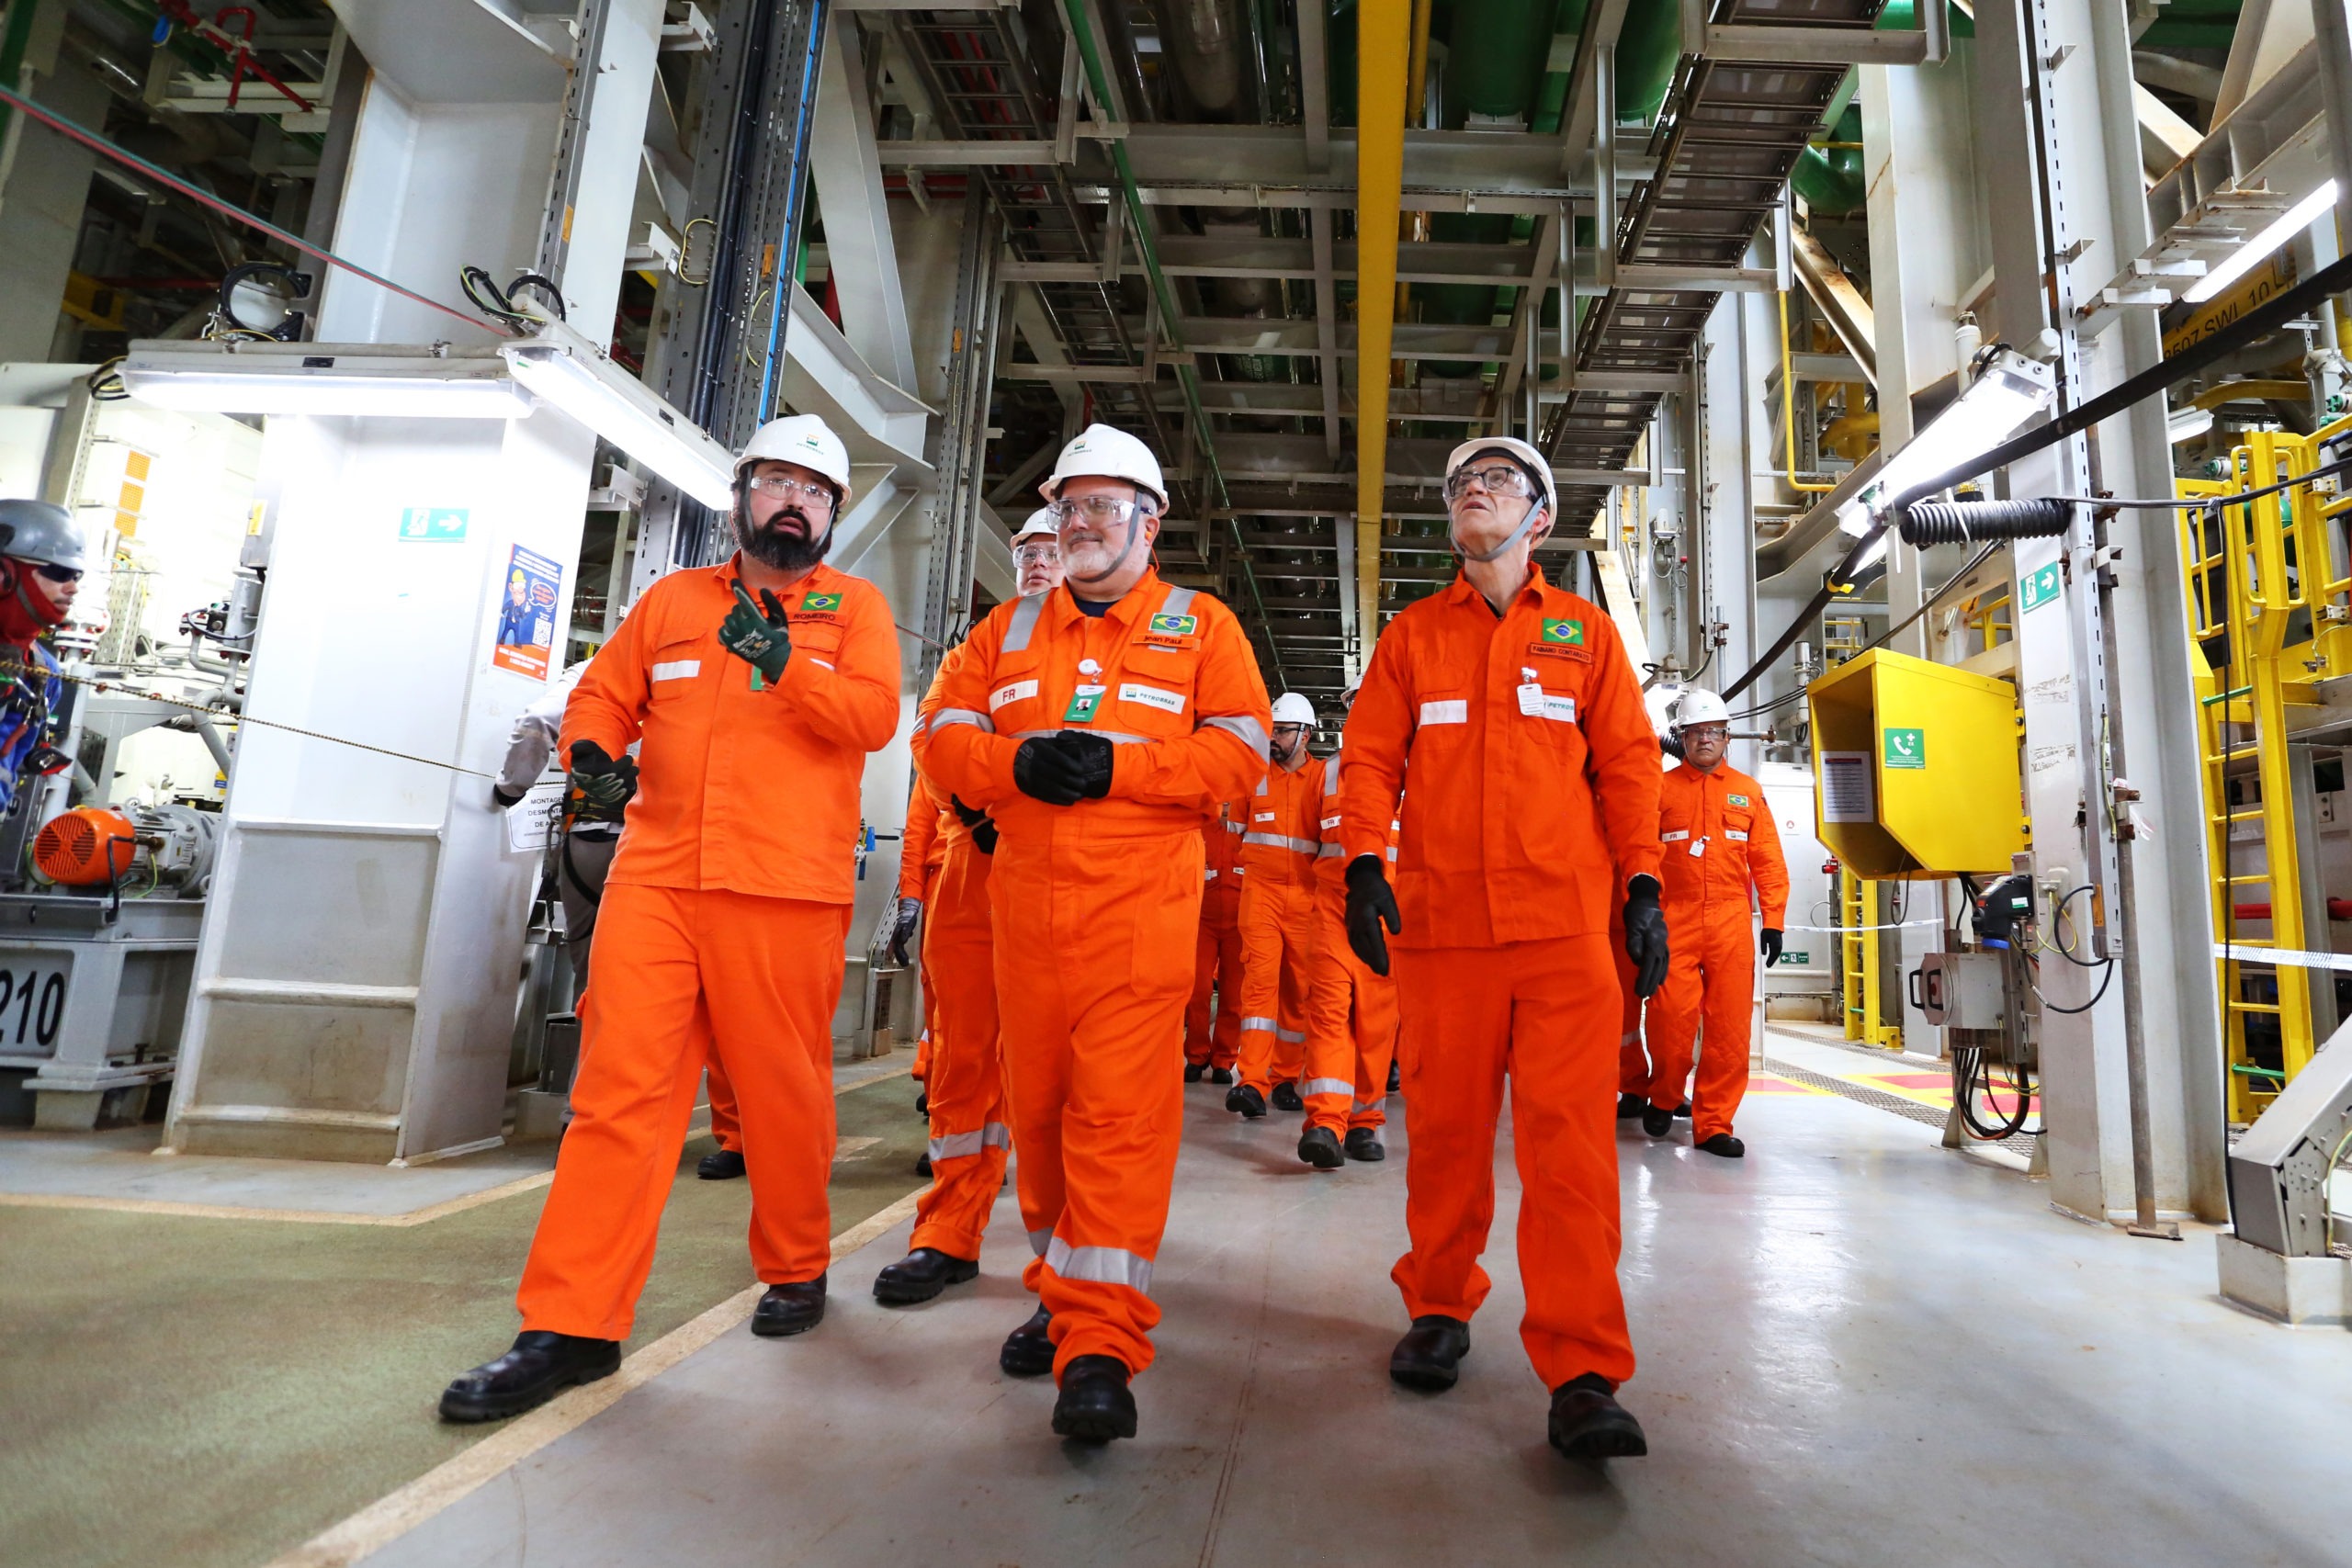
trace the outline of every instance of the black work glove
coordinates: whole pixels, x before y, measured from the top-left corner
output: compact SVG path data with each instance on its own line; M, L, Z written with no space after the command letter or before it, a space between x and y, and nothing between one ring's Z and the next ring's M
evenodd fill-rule
M721 647L756 667L767 685L774 686L780 679L792 651L787 614L771 590L761 590L762 605L755 605L739 581L732 585L736 604L728 611L718 634Z
M494 782L491 793L495 807L502 809L510 809L523 799L526 792L521 791L510 792L503 784Z
M1623 910L1626 953L1634 968L1636 997L1645 999L1657 991L1667 975L1669 954L1667 925L1659 902L1659 884L1654 877L1640 875L1633 878Z
M1401 916L1379 859L1368 854L1356 857L1348 866L1345 874L1347 892L1345 923L1350 944L1356 955L1377 975L1387 976L1390 967L1386 943L1381 929L1385 923L1388 934L1401 934Z
M1082 798L1102 799L1107 795L1113 779L1114 745L1106 738L1091 732L1064 730L1052 739L1073 761L1078 786Z
M1068 807L1084 797L1083 782L1076 758L1058 744L1059 737L1033 737L1021 742L1013 762L1014 784L1023 793L1050 805Z
M901 897L898 904L894 927L888 948L893 961L903 968L910 963L907 944L913 938L922 907L921 900L910 897Z
M1783 934L1781 930L1766 927L1761 931L1761 950L1764 964L1768 968L1777 964L1782 953Z
M571 747L570 764L571 779L590 807L600 813L612 814L603 819L618 820L622 810L638 791L639 767L636 760L626 755L616 761L608 756L597 742L581 739Z
M993 854L998 840L998 830L991 818L984 811L968 807L951 794L950 804L958 818L970 832L973 843L984 854Z

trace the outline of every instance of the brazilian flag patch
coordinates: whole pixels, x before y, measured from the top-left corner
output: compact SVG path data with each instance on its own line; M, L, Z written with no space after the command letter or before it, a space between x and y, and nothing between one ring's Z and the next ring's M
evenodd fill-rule
M1750 798L1745 795L1726 795L1726 805L1743 807L1749 807L1751 804Z
M1586 644L1583 622L1577 619L1546 620L1542 623L1542 637L1544 642L1583 648Z
M839 592L811 593L805 595L799 607L807 612L835 612L841 608L844 595Z
M1150 617L1148 628L1151 632L1173 636L1192 636L1197 634L1197 617L1190 615L1158 614Z

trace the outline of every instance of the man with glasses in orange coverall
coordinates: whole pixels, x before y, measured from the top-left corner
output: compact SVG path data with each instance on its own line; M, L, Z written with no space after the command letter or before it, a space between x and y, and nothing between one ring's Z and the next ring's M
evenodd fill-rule
M595 974L582 1008L583 1042L569 1129L517 1294L524 1327L509 1352L457 1378L441 1397L443 1419L472 1422L513 1416L616 1370L654 1252L660 1220L707 1057L724 1060L737 1100L753 1202L749 1242L757 1276L769 1287L754 1311L752 1331L766 1337L801 1333L822 1320L831 1231L827 1194L835 1138L830 1025L843 974L865 757L888 743L899 719L900 667L891 614L878 589L821 564L851 489L847 450L820 419L797 414L763 426L737 461L734 525L741 549L720 567L674 571L648 589L587 671L568 707L560 744L573 780L591 800L628 805L626 826L601 905Z
M1057 513L1066 582L1052 592L999 606L976 628L944 686L942 704L916 739L918 763L933 784L994 818L1001 833L991 874L1000 1002L1020 1203L1036 1258L1026 1278L1042 1303L1000 1354L1007 1372L1044 1371L1046 1342L1060 1386L1052 1429L1086 1442L1134 1436L1137 1416L1128 1380L1148 1365L1159 1310L1147 1292L1166 1216L1182 1123L1182 1035L1204 879L1203 829L1220 803L1247 791L1266 764L1270 705L1247 638L1230 611L1213 598L1161 582L1148 558L1167 497L1158 460L1133 434L1092 424L1066 446L1042 491Z
M1448 587L1402 611L1381 634L1345 731L1341 826L1351 943L1375 973L1390 968L1385 931L1396 938L1408 1158L1407 1220L1411 1247L1393 1270L1412 1323L1389 1361L1394 1382L1434 1393L1453 1386L1489 1279L1478 1266L1494 1210L1494 1142L1507 1076L1521 1195L1517 1246L1527 1305L1521 1341L1552 1395L1548 1438L1566 1456L1591 1461L1646 1452L1640 1424L1613 1397L1634 1366L1616 1269L1620 1242L1617 1153L1611 1111L1622 1006L1608 931L1619 907L1640 992L1655 991L1668 960L1657 871L1660 755L1616 627L1595 604L1548 584L1530 554L1550 529L1556 502L1548 460L1526 442L1490 437L1463 444L1449 460L1444 486L1460 573ZM1403 824L1393 894L1383 858L1401 793Z
M1298 693L1287 692L1274 701L1271 764L1250 798L1239 859L1245 874L1240 919L1244 971L1238 1082L1227 1097L1227 1108L1253 1122L1266 1115L1270 1100L1276 1110L1305 1110L1304 1093L1314 1080L1306 1065L1306 1005L1314 922L1315 866L1320 842L1317 824L1323 793L1324 763L1306 749L1316 723L1312 702ZM1336 1134L1328 1147L1301 1141L1300 1158L1328 1169L1342 1163Z

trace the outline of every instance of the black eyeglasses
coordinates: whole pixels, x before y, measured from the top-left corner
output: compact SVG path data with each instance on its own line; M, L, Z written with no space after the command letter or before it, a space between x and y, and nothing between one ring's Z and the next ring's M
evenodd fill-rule
M33 568L36 574L51 581L61 583L68 583L79 581L84 574L82 570L47 563L36 563Z

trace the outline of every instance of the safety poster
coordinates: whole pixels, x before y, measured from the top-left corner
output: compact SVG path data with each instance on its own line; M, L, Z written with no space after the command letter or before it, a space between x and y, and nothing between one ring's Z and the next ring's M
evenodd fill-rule
M492 664L544 681L548 675L555 636L555 622L563 567L518 545L514 547L502 593L499 626Z

